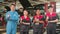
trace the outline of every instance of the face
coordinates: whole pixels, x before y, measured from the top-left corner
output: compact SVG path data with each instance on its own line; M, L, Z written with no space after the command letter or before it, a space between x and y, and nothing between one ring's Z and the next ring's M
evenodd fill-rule
M49 8L49 10L48 8L49 12L53 12L53 8Z
M25 9L23 13L24 15L28 15L28 13Z
M15 10L15 6L13 5L11 5L10 8L13 12Z
M40 10L37 10L36 13L36 15L39 15L40 14Z

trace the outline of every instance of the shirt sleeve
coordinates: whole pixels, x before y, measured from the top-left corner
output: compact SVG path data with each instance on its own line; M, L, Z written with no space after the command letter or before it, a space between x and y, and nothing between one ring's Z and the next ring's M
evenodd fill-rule
M8 11L5 15L5 19L8 20L9 19L8 15L9 13Z

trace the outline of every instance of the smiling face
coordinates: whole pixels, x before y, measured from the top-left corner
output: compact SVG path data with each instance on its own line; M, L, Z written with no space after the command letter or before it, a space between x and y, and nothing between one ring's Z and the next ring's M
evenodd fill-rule
M53 7L51 7L47 10L49 10L49 12L53 12Z
M26 10L24 10L23 14L27 16L28 15L28 11Z
M14 11L15 9L15 5L11 5L10 7L11 11Z
M36 13L36 15L40 15L40 10L37 10Z

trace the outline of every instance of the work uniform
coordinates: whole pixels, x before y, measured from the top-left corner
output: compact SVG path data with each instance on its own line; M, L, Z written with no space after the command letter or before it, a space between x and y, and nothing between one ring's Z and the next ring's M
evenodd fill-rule
M48 22L47 27L47 34L56 34L56 22ZM58 19L57 14L54 12L53 11L51 15L48 11L48 13L46 13L46 17L48 17L48 21L53 21L57 19Z
M43 34L43 23L38 23L40 24L36 25L36 21L33 25L33 34ZM44 21L44 17L45 16L41 15L39 17L35 15L33 18L33 20L36 18L40 20L38 21Z
M6 26L6 34L16 34L17 23L19 18L18 13L15 11L8 11L6 14L7 25Z
M29 29L30 25L22 24L20 22L20 34L29 34ZM22 15L20 19L22 19L22 22L26 23L30 23L30 18L27 16L26 18L23 16Z

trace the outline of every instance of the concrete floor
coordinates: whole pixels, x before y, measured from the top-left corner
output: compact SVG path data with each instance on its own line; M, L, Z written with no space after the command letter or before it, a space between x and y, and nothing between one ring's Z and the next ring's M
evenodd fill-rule
M30 29L29 34L33 34L33 30L31 30ZM2 34L6 34L6 32L2 32L4 33L0 33ZM20 34L20 32L15 33L18 34ZM46 32L43 33L46 34Z
M7 34L5 32L1 34ZM20 34L18 31L16 34Z
M6 28L5 27L2 27L0 26L0 34L6 34ZM29 34L33 34L33 30L32 29L29 31ZM20 34L20 32L19 31L16 34ZM44 34L46 34L46 32ZM18 29L18 30L20 30Z

